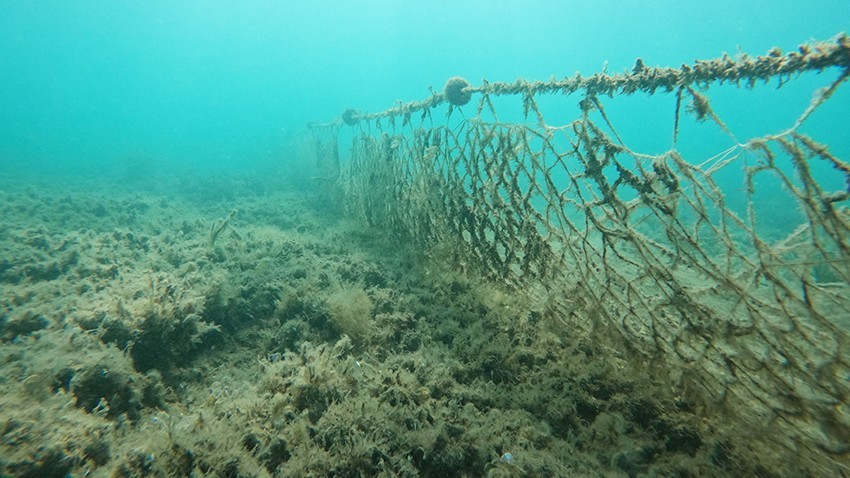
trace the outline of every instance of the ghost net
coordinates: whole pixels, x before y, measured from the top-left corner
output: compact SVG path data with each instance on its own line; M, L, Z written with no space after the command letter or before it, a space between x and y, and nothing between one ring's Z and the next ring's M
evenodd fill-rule
M571 327L613 345L640 370L661 375L679 390L703 405L706 418L733 416L742 436L759 436L769 449L789 451L814 473L846 473L850 446L850 358L847 345L850 317L850 165L818 138L821 130L805 131L814 116L837 95L850 74L850 38L843 35L832 41L805 45L785 54L776 48L763 56L725 56L675 68L650 68L639 59L631 71L546 81L470 85L457 77L428 99L369 114L348 110L338 122L312 127L315 137L335 144L318 150L335 152L317 160L338 163L337 132L353 131L352 151L335 184L347 212L423 250L449 244L453 260L515 290L544 290L547 306ZM720 88L746 94L792 84L808 74L829 82L806 98L793 121L772 133L741 141L718 113L709 94ZM639 118L647 129L654 121L667 130L668 148L657 155L634 150L616 128L606 103L630 94L665 99L673 108L664 121L651 117ZM726 142L713 154L687 153L682 137L709 124ZM544 101L558 102L557 117L572 108L571 119L550 123L544 116ZM847 108L840 107L828 127L847 136ZM500 118L497 109L508 98L519 104L513 119ZM747 111L749 122L760 122L760 111Z

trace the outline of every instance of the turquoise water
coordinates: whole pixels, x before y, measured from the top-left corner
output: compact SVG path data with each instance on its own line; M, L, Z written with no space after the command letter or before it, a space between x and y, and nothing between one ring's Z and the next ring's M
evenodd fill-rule
M472 2L330 1L317 2L133 1L27 2L10 0L0 3L0 166L4 172L99 174L132 157L152 158L159 166L210 171L240 171L279 159L289 138L308 122L329 120L350 106L376 112L397 102L426 98L429 85L438 91L449 76L462 75L476 85L480 80L511 81L520 77L543 80L602 70L621 71L632 66L639 56L649 65L675 65L739 50L760 54L775 46L788 49L811 39L827 39L850 28L850 2L731 1Z

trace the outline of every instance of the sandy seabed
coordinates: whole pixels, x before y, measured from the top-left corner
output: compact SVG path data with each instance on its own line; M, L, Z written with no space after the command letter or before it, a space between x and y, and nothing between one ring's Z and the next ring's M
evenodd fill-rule
M155 186L101 181L3 181L0 190L0 300L0 475L34 477L97 476L133 477L406 476L549 476L553 477L642 476L772 476L727 442L699 418L697 407L654 381L628 372L628 367L536 305L532 299L490 285L441 257L440 250L414 251L330 207L318 193L253 177L185 180Z

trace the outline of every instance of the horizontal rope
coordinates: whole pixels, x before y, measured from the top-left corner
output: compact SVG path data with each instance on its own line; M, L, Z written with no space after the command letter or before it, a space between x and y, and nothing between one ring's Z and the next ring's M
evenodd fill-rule
M526 95L560 93L567 95L581 90L588 96L605 95L632 94L639 91L653 94L659 89L668 92L694 85L729 82L739 85L743 82L750 88L760 81L767 81L777 77L782 81L784 77L809 71L820 71L830 68L843 68L850 71L850 38L844 32L831 41L800 45L796 50L784 54L780 48L773 48L765 55L753 57L745 54L734 57L725 54L721 58L710 60L698 60L690 65L684 64L679 68L646 66L639 57L631 71L613 74L603 72L585 77L578 73L574 77L548 81L529 81L522 79L512 82L489 82L485 79L481 85L466 87L463 92L490 95ZM353 125L360 121L406 116L431 109L449 101L444 92L435 94L425 100L409 102L374 113L364 113L349 108L342 117L328 123L310 123L309 128L331 128L346 124Z

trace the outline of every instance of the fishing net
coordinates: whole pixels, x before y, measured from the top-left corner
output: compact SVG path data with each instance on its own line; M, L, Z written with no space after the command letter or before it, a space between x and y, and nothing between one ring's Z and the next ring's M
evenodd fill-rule
M348 110L338 122L311 127L317 163L326 171L341 172L330 183L347 212L421 250L449 247L455 265L480 273L517 291L532 291L571 329L613 346L640 371L669 381L679 392L700 403L707 418L721 417L806 461L844 468L850 449L850 360L847 343L850 317L850 165L804 126L838 92L850 74L850 38L843 35L832 41L805 45L787 53L775 49L763 56L728 56L674 68L651 68L639 59L631 71L537 82L487 83L473 87L460 78L450 79L443 93L371 114ZM759 89L784 89L805 74L823 79L825 87L807 92L795 120L775 132L741 142L713 106L714 88L755 94ZM639 119L645 128L664 128L667 141L664 152L651 154L634 150L617 129L607 101L635 94L673 106L664 122L652 116ZM708 156L683 145L684 135L708 127L718 132L724 145ZM340 166L338 138L353 131L351 157ZM847 114L839 110L829 129L846 131ZM498 115L506 98L515 101L515 114ZM748 111L745 117L758 124L762 112ZM543 102L557 105L548 112Z

